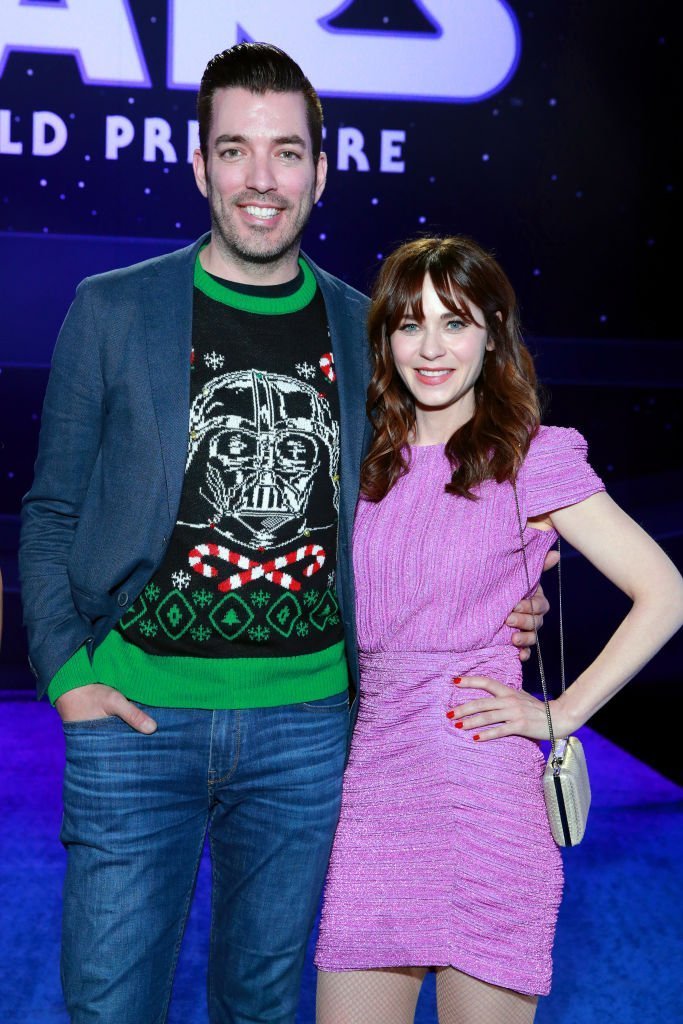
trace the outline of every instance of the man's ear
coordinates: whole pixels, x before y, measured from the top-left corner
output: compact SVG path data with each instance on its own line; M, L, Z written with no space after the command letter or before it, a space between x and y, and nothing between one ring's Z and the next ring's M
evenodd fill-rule
M328 166L326 153L321 150L316 167L316 182L314 194L314 202L317 203L323 193L326 183Z
M206 168L203 156L200 149L198 148L193 151L193 169L196 183L199 190L204 197L207 198L206 172Z

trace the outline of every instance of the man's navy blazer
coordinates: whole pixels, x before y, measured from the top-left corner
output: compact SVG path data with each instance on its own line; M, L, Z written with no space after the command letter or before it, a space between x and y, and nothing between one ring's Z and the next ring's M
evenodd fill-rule
M206 236L187 248L126 268L88 278L80 284L57 341L44 406L34 482L23 503L19 559L30 659L41 696L60 667L85 643L91 653L141 591L160 564L176 521L183 485L188 439L194 260ZM369 369L366 339L367 298L309 261L325 301L339 389L341 425L341 465L337 585L352 676L358 681L351 540L361 461L370 435L364 408Z

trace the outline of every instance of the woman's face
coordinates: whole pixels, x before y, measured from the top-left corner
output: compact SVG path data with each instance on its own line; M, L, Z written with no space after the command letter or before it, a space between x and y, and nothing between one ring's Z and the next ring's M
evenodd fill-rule
M397 370L414 399L416 407L416 440L418 444L445 441L474 414L474 386L481 372L485 352L494 348L485 326L483 314L477 306L467 304L476 322L469 324L442 304L428 274L424 280L422 290L423 319L419 320L409 315L405 316L390 337L392 353Z

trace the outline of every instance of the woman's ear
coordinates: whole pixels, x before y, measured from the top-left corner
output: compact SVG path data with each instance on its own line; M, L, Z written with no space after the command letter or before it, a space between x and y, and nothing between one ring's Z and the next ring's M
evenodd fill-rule
M493 338L490 333L487 335L486 346L485 344L486 351L493 351L495 348L495 342ZM502 324L502 314L500 310L497 310L495 315Z
M487 337L486 346L486 351L491 351L495 349L495 342L490 333L489 333ZM495 315L501 323L503 319L501 310L496 310Z

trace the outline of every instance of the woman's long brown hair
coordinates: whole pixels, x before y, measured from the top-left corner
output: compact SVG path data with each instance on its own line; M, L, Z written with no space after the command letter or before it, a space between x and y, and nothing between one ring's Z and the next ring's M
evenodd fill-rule
M541 420L534 363L521 337L515 292L498 262L474 241L463 236L422 238L404 243L386 259L374 286L368 324L373 373L368 392L367 411L375 430L370 449L361 469L361 494L371 501L380 501L408 468L406 447L413 435L416 421L414 400L395 367L390 344L391 335L407 315L422 320L422 291L425 275L429 275L441 303L469 323L475 322L470 304L479 308L494 349L485 353L482 371L474 387L475 409L473 417L450 437L445 448L453 470L446 492L475 499L474 489L486 479L513 480Z

